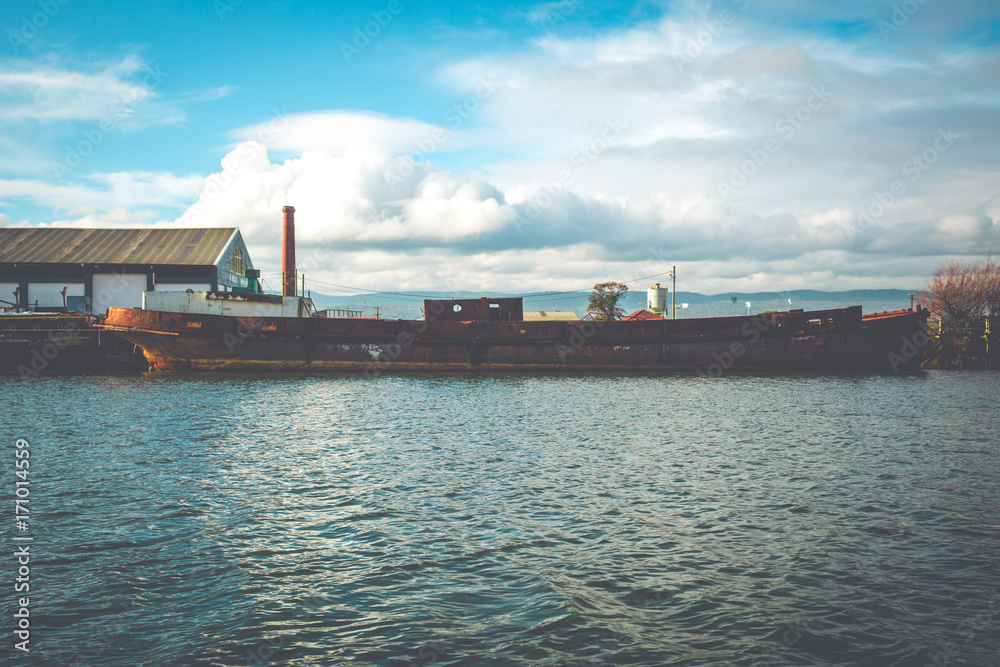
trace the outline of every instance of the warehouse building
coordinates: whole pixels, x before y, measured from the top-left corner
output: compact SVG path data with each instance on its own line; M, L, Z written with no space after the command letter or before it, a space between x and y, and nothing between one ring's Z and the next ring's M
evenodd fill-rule
M238 228L120 229L47 228L0 228L0 307L54 311L85 311L102 315L109 306L141 307L143 291L191 290L200 291L239 291L248 288L247 272L254 267Z

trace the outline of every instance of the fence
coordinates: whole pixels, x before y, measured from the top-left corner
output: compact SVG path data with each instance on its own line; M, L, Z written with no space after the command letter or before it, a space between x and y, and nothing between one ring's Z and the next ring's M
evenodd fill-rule
M1000 345L996 323L992 323L988 320L969 321L929 322L932 347L924 364L925 368L955 369L960 368L1000 368L997 357Z

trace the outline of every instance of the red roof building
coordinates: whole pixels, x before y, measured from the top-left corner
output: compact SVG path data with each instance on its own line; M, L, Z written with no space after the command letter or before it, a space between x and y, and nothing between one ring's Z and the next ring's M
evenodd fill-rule
M629 315L621 317L623 321L655 320L661 320L661 316L644 309L640 309Z

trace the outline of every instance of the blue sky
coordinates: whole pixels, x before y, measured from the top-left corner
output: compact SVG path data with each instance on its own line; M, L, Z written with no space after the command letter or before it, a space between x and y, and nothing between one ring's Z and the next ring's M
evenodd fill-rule
M346 5L228 0L122 5L79 0L4 3L0 22L0 224L102 226L240 226L259 269L278 272L281 205L296 205L300 264L311 279L372 289L575 290L605 279L629 280L679 267L683 288L705 292L808 288L919 287L940 260L1000 250L1000 7L991 2L693 2L477 4L396 0Z

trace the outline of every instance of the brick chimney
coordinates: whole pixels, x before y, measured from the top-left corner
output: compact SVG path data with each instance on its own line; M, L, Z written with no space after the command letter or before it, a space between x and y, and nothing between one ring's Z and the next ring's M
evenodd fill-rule
M283 283L282 296L296 296L296 272L295 251L294 206L283 206L283 250L282 261Z

